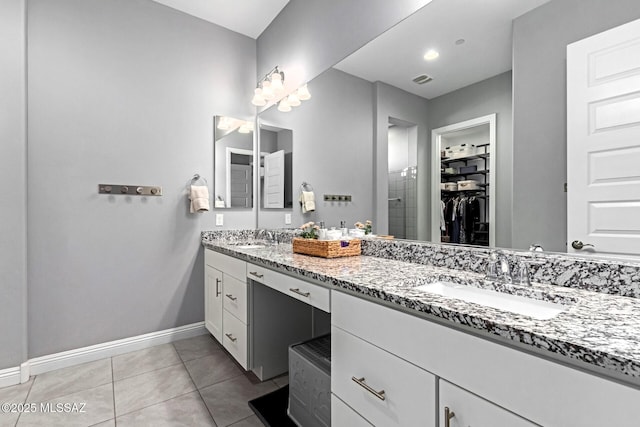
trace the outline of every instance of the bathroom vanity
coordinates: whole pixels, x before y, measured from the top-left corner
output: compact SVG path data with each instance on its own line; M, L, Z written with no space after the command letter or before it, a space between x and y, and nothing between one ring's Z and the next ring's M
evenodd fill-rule
M640 299L582 289L572 282L575 278L599 268L599 279L616 275L592 265L569 265L570 261L545 254L552 269L563 263L564 273L555 278L568 286L536 282L552 275L545 266L532 271L534 284L530 287L488 282L480 272L487 261L458 247L455 257L443 256L434 245L411 242L363 242L363 256L326 260L292 253L290 245L242 244L203 234L207 267L221 270L224 295L224 264L244 263L247 300L244 336L234 331L229 334L241 341L247 350L233 353L238 341L228 341L225 321L229 316L241 320L223 305L222 343L242 365L266 379L283 367L279 351L265 352L276 335L282 339L276 347L297 342L327 329L326 316L316 316L314 312L329 313L332 338L332 425L429 426L506 425L510 426L633 425L640 419L640 355ZM485 305L443 292L447 286L473 288L482 294L488 287L509 299L515 296L558 309L550 313L518 313L519 308L504 310L490 301ZM625 282L630 294L638 286L638 267L631 264L617 267L617 283ZM270 301L253 293L274 292ZM424 290L438 283L438 292ZM601 280L602 292L609 286ZM262 307L256 307L259 301L267 301ZM209 278L207 287L216 286ZM263 316L256 324L254 315Z

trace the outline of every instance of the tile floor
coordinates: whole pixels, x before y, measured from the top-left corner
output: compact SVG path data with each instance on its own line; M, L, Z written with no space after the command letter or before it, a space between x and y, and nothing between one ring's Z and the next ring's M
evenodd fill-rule
M85 427L144 426L162 427L187 426L247 427L263 426L246 403L250 400L287 384L287 375L260 383L255 376L244 372L210 335L196 337L37 375L24 384L0 388L0 403L24 403L37 408L36 412L10 413L0 412L0 427L21 427L25 426L64 427L81 426ZM43 405L55 410L43 411Z

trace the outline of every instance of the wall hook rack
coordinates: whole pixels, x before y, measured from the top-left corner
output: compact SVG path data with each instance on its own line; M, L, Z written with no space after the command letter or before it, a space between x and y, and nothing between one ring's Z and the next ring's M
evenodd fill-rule
M129 185L107 184L98 184L98 193L101 194L124 195L154 196L162 196L162 186L151 186Z

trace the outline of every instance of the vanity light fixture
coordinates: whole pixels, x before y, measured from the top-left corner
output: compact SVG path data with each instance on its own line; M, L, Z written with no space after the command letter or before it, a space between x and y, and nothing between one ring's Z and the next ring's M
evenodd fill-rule
M433 60L439 57L439 52L433 49L429 49L425 54L423 58L428 61Z
M284 88L283 84L284 80L284 73L278 69L278 66L276 66L258 81L257 86L254 92L254 96L252 100L252 104L258 106L264 106L269 101L281 96L282 92Z
M269 102L278 103L278 110L282 112L287 112L291 111L291 107L299 106L302 100L307 100L311 98L311 95L306 84L300 87L285 97L284 76L284 72L280 71L278 66L276 66L258 81L257 86L254 91L254 95L251 101L253 105L261 107L267 105Z

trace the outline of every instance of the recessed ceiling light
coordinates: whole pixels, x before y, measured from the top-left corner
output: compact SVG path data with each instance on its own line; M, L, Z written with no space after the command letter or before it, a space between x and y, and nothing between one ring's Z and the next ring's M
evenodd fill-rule
M439 57L439 53L435 50L431 49L425 53L424 58L426 60L433 60Z

